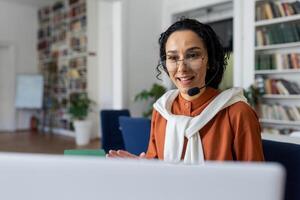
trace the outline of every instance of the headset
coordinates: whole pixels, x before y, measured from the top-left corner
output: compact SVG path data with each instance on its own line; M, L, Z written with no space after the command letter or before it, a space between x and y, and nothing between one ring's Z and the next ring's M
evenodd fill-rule
M200 93L201 89L205 87L211 83L214 79L219 71L219 67L217 67L217 69L213 76L212 77L207 83L200 87L196 87L190 88L187 92L188 95L190 96L194 96Z

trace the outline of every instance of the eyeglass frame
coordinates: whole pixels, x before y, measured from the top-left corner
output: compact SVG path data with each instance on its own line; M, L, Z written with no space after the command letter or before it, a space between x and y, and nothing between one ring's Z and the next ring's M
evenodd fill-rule
M192 61L187 61L187 60L192 58L188 58L178 59L176 60L172 63L176 63L176 70L168 70L167 65L167 54L166 56L165 54L164 59L163 59L159 61L159 66L162 66L165 71L167 72L171 71L169 72L177 71L178 69L179 63L177 62L182 61L183 63L183 64L191 69L193 69L193 67L191 67L191 63L190 62ZM199 56L201 57L194 60L198 60L197 59L201 60L201 64L200 64L199 68L201 68L202 63L205 58L205 55L201 55L203 56ZM198 67L197 68L198 70Z

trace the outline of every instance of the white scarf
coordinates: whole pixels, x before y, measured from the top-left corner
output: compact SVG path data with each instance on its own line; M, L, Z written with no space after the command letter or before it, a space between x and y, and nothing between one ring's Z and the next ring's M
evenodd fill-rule
M198 134L199 130L204 126L221 110L239 101L247 102L246 98L243 95L243 90L240 88L230 88L232 89L225 90L212 100L210 104L197 116L193 117L172 114L171 111L172 105L179 93L179 90L171 90L167 92L155 102L153 106L167 121L165 138L164 151L164 160L168 162L180 162L183 150L184 142L184 137L188 138L187 146L184 159L184 163L189 164L204 164L204 158L201 139L200 134Z

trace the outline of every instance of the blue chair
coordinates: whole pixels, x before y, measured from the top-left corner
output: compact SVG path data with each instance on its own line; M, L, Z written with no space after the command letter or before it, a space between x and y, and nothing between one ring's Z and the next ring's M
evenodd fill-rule
M264 140L262 141L265 158L266 161L277 162L281 164L285 167L287 175L286 179L285 192L285 200L300 200L300 145L288 143L272 141L268 140Z
M151 122L148 118L134 118L122 116L120 117L119 118L120 126L124 141L126 151L127 151L133 154L138 155L143 152L146 152L147 150L150 136Z
M119 116L130 116L130 114L129 110L125 109L123 110L101 110L100 113L100 117L102 132L102 147L107 154L109 150L118 150L120 149L125 150L123 138L121 132L119 128Z

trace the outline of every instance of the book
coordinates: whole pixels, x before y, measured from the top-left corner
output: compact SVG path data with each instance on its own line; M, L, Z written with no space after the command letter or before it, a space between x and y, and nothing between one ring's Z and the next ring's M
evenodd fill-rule
M290 86L293 90L294 92L295 90L295 94L300 94L300 89L299 85L295 82L290 82Z
M279 105L278 108L280 115L280 120L289 121L289 117L287 113L286 112L286 111L283 106Z
M300 113L296 106L292 106L291 108L293 113L294 113L295 117L295 120L300 121Z
M294 69L297 69L298 65L297 57L295 53L291 53L290 56L292 67L290 68Z
M284 69L282 61L282 54L278 53L275 53L274 57L275 55L275 63L277 64L275 64L277 69L280 70Z
M265 3L264 6L264 11L266 14L266 19L273 19L274 18L273 15L271 5L269 3Z
M276 1L275 4L278 8L279 9L280 17L284 17L285 15L284 9L281 3L282 2Z
M291 5L293 8L295 12L295 14L299 14L300 12L300 2L298 1L294 1L296 2L291 3Z
M257 88L260 95L261 95L265 94L264 83L264 78L261 76L257 76L255 80L255 84Z
M283 61L283 65L284 69L289 69L289 65L288 58L287 54L283 54L285 55L282 55Z
M275 117L272 119L276 119L279 120L280 118L279 111L278 110L278 106L279 105L275 104L272 106L274 113L273 117Z
M279 9L276 5L275 2L271 1L269 3L271 7L273 15L273 17L277 18L281 16L280 15Z
M95 156L104 157L106 155L104 150L102 149L66 149L68 150L64 150L64 155L68 155L83 156Z
M280 81L288 91L289 94L299 94L297 90L297 89L296 85L292 86L292 83L286 80L282 79L280 79Z
M279 92L276 86L276 84L277 80L273 79L271 79L271 90L272 94L279 94Z
M289 92L285 87L281 81L277 81L276 84L278 90L280 94L285 95L289 95Z
M265 44L263 36L263 34L262 30L258 29L260 30L256 30L256 45L259 46L263 46Z
M296 117L292 109L291 108L291 107L286 106L285 109L287 114L289 118L289 120L294 121L296 121Z
M269 79L267 79L264 81L264 85L266 94L272 94L272 88L271 81L273 80Z

